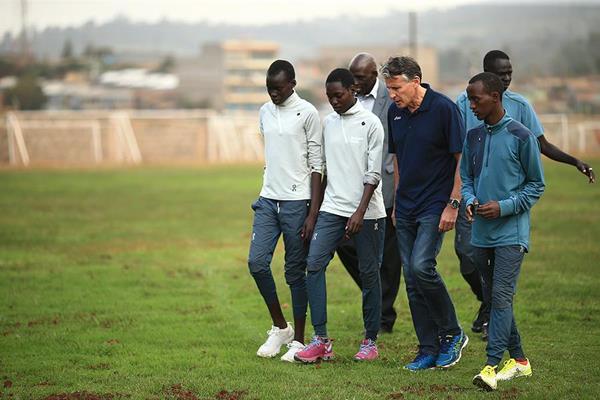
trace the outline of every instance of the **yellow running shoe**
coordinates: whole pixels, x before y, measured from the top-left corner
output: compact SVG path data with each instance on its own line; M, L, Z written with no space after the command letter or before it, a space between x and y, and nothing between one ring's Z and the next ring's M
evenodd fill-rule
M505 381L510 380L514 378L523 376L527 377L532 375L532 369L530 363L528 359L526 359L527 363L525 364L518 363L513 357L505 362L503 367L497 375L497 380L501 381Z
M480 373L473 378L473 384L487 391L494 391L497 387L496 366L486 365L481 371Z

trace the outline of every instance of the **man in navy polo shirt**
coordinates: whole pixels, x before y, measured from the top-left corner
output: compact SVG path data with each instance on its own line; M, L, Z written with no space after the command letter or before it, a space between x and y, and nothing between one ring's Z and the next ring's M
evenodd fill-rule
M460 177L458 169L463 144L464 128L459 110L454 102L421 82L422 74L418 63L410 57L392 57L383 66L381 71L391 98L394 102L388 110L389 140L389 152L396 155L397 181L395 212L397 237L404 273L407 293L414 326L419 342L419 352L413 362L409 363L406 368L414 371L436 367L448 368L460 360L462 350L468 342L468 338L458 323L453 303L443 281L436 268L436 258L441 247L444 233L453 229L457 218L460 201Z

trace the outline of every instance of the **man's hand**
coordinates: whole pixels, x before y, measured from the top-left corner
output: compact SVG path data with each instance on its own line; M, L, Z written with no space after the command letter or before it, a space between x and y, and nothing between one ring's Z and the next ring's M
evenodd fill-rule
M358 233L362 227L365 212L358 210L356 210L349 219L346 225L345 230L345 238L350 239L352 235Z
M500 207L498 201L490 201L486 203L477 207L476 213L484 218L489 219L494 219L500 217Z
M580 160L577 160L576 168L581 172L588 177L589 181L589 183L595 183L595 175L591 166L584 162Z
M479 203L477 199L475 199L472 204L468 205L466 208L466 213L468 222L473 222L473 215L475 211L479 205Z
M315 225L316 225L317 215L311 215L309 214L306 218L303 227L301 231L301 237L306 245L308 245L309 244L313 234Z
M439 232L447 232L453 229L455 225L458 215L458 209L453 208L448 204L443 211L440 220L438 228Z

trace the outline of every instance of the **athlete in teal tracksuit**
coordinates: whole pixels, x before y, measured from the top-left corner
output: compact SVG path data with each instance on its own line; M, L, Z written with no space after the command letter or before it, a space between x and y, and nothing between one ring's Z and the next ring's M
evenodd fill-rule
M473 221L471 242L474 247L474 262L482 277L484 297L491 303L491 310L486 367L473 379L475 384L487 390L496 389L497 381L531 374L531 367L523 352L513 312L513 298L523 258L529 247L530 209L543 193L545 186L538 141L531 131L508 115L502 106L502 82L496 75L484 72L472 78L467 89L471 110L484 123L468 132L464 145L461 164L462 193L467 209L467 214ZM496 368L507 349L511 358L497 376Z

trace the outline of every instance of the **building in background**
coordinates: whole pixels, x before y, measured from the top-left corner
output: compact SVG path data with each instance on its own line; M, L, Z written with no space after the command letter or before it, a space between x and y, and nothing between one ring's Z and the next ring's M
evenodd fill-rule
M180 83L178 94L190 104L195 104L221 111L257 111L262 104L269 100L265 88L265 73L271 63L277 58L279 51L279 44L271 42L238 40L228 40L223 42L204 44L200 57L196 59L181 59L177 61L174 73L179 77Z

